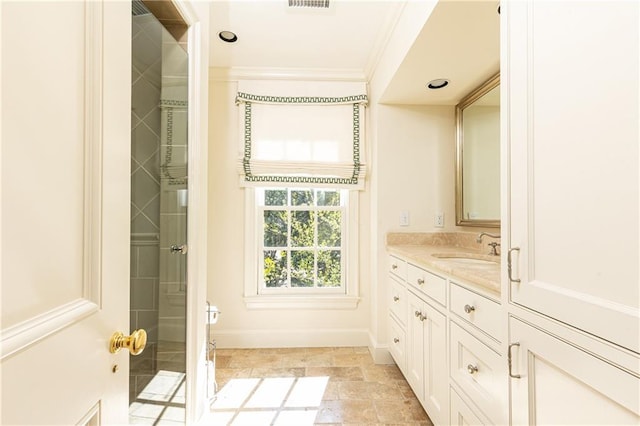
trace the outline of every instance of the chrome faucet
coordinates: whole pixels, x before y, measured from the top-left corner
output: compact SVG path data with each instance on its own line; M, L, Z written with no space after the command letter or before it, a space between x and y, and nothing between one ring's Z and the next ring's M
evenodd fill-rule
M491 238L495 238L497 239L502 237L499 235L489 233L485 232L481 232L477 237L476 240L478 243L482 243L482 238L483 236L487 236ZM496 256L500 254L497 251L497 247L501 244L497 242L492 242L487 245L491 247L489 254L490 255L494 255Z

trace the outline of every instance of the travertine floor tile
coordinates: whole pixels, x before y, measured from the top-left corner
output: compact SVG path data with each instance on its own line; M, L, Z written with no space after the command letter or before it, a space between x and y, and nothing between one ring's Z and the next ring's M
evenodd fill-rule
M279 368L262 368L253 368L251 372L251 376L254 377L268 378L275 377L303 377L305 374L305 367Z
M338 380L353 381L364 380L363 376L362 371L359 367L308 367L306 370L306 376L329 376L333 380Z
M228 399L224 389L242 388L240 380L251 380L255 387L245 395L236 398L232 408L213 405L211 415L217 420L216 425L228 425L250 419L253 426L288 424L313 424L326 426L333 425L349 426L364 425L412 425L433 426L398 368L394 365L375 365L366 347L327 348L286 348L241 350L227 349L217 351L216 377L221 395ZM268 391L269 384L279 378L277 393Z
M419 403L415 398L396 401L390 400L377 400L373 402L376 408L378 419L382 422L404 423L409 422L419 422L430 421L430 420Z
M335 400L333 401L324 401L320 407L319 411L316 418L316 424L331 423L362 423L369 424L378 422L375 408L371 400Z
M399 387L395 384L389 384L374 382L363 382L341 382L339 388L339 393L340 399L360 399L365 398L375 400L381 399L386 400L403 400L405 399Z

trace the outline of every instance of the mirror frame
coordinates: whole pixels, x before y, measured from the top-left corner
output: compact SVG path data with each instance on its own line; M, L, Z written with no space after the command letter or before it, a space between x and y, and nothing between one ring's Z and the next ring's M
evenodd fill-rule
M480 98L500 84L500 72L485 82L480 86L462 99L456 106L455 114L456 126L456 148L455 167L456 171L455 188L456 226L465 226L500 228L501 223L500 219L495 220L479 219L465 219L463 213L464 209L463 202L463 146L464 142L463 127L463 113L464 109L470 106Z

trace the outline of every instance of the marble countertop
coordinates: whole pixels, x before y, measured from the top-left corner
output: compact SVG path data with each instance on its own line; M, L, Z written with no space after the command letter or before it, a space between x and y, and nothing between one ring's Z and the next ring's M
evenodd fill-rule
M476 233L389 233L387 237L386 249L389 253L402 257L420 266L447 274L453 279L458 278L466 282L477 285L499 297L500 293L500 256L488 255L490 249L482 247L491 241L484 241L482 245L475 242ZM475 264L465 262L463 258L487 260L491 262ZM463 260L458 260L442 256L455 255Z

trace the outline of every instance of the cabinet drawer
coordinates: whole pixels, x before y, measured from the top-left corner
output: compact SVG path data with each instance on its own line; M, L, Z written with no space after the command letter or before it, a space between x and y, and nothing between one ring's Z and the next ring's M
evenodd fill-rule
M398 277L403 281L406 281L407 277L407 262L395 256L389 255L388 258L388 271L392 274Z
M392 277L388 277L389 287L389 309L397 318L402 325L406 325L407 309L407 291L403 283L398 282L396 278Z
M450 321L451 332L450 371L451 377L468 396L475 405L495 424L504 424L506 419L508 390L507 385L507 372L502 357L452 321Z
M408 277L407 282L444 306L446 306L446 279L427 271L413 265L409 264L407 268L407 275Z
M402 373L406 375L405 366L406 368L406 335L404 329L393 316L390 316L389 321L389 351Z
M453 388L451 388L450 399L450 425L453 426L478 425L486 425L490 423L483 420L469 407Z
M488 334L499 342L502 341L502 335L501 305L487 298L451 282L450 305L450 310L466 321L472 324Z

